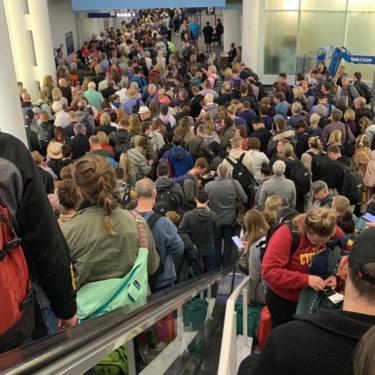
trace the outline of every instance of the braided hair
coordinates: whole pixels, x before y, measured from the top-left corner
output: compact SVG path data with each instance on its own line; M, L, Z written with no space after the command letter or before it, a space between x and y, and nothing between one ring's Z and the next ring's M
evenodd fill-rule
M115 236L116 234L112 224L111 213L118 205L113 195L114 190L117 184L115 174L111 166L106 159L99 156L86 156L76 161L73 166L72 176L81 198L81 206L97 205L104 208L106 212L104 219L104 225L105 229L110 235Z

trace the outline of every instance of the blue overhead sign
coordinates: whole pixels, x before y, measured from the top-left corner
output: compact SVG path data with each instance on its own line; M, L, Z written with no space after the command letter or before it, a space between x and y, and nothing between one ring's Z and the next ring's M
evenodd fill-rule
M109 11L115 9L139 9L162 8L174 8L178 7L189 8L216 7L225 7L225 0L156 0L143 0L139 2L134 2L134 0L72 0L72 7L73 11L81 12L100 11Z

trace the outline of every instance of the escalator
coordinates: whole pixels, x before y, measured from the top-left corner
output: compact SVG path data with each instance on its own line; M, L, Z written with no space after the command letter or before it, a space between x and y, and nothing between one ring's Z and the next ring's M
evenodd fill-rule
M119 309L83 324L0 355L0 374L33 374L44 375L70 374L74 375L83 374L94 367L107 355L122 345L126 344L128 359L128 375L140 374L144 375L153 374L183 375L198 374L204 375L216 374L219 360L222 330L224 319L226 299L237 282L233 269L228 268L223 270L206 274L176 286L169 291L155 294L150 297L146 305L130 313L126 314ZM164 347L151 349L139 347L137 339L136 352L140 352L144 363L143 368L139 368L134 351L134 338L139 337L142 332L150 332L150 327L168 315L172 316L176 334L174 340ZM195 305L202 300L207 306L207 313L202 322L194 323L194 319L189 319L189 305ZM212 298L212 290L216 295L216 283L219 287L216 298Z

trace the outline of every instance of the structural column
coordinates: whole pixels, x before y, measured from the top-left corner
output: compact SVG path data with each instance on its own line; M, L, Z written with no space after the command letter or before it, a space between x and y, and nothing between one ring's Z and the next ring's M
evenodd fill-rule
M229 52L231 43L235 43L237 47L240 43L240 9L223 9L223 25L224 29L223 40L223 44L224 52Z
M243 1L242 6L242 61L248 66L258 73L259 73L258 54L263 52L259 48L260 42L259 44L260 35L259 31L260 27L260 21L264 22L264 17L261 17L261 11L262 9L261 0L251 0Z
M5 0L5 7L8 23L8 27L16 73L17 79L22 82L30 94L33 100L37 100L38 98L39 87L34 75L35 56L34 54L31 34L27 29L25 15L25 4L23 1L13 0Z
M94 34L98 36L99 36L100 32L104 31L104 24L103 19L95 18L89 18L87 14L85 13L79 13L78 18L78 22L80 41L80 46L82 45L84 41L90 41L92 37Z
M55 82L56 79L56 70L53 49L53 43L51 34L51 30L47 0L28 0L29 14L27 22L32 32L35 50L36 62L37 63L36 76L41 85L43 80L46 75L51 75Z
M12 134L27 145L26 135L22 112L20 103L19 94L16 83L16 77L7 23L5 12L4 2L0 0L0 49L2 57L1 58L0 81L0 101L2 105L2 120L0 124L1 131Z

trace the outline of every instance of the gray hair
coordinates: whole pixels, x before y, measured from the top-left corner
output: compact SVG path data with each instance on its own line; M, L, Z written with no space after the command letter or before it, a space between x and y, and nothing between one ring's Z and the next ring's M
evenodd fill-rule
M298 114L302 112L302 106L300 102L294 102L291 107L292 114L293 113L294 113Z
M314 181L311 186L311 187L313 194L316 194L322 191L327 191L328 193L329 189L328 186L326 182L321 180L317 180L319 181Z
M81 123L76 123L74 126L74 130L75 134L86 134L86 127Z
M217 173L219 177L227 177L229 173L229 168L227 164L226 163L222 163L218 166L217 171Z
M272 166L273 174L277 176L281 176L285 173L286 167L286 166L285 162L281 160L277 160Z
M152 198L153 194L157 193L156 192L156 188L155 184L151 179L147 178L144 178L136 182L135 189L137 199L142 198Z

